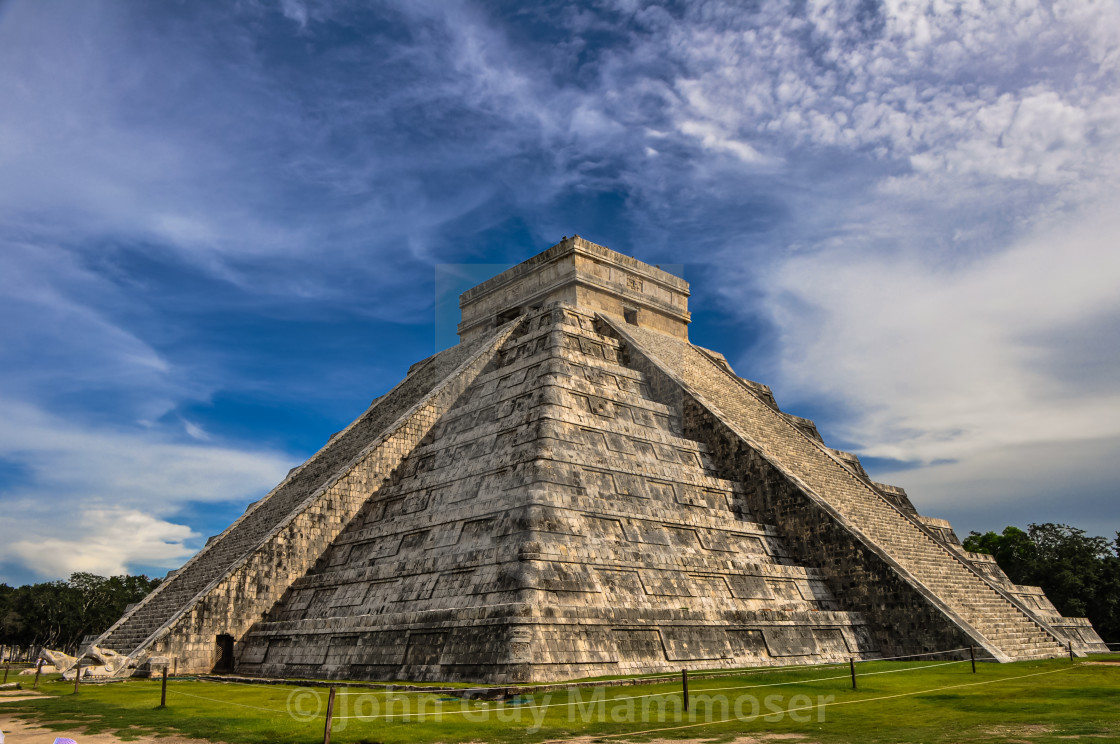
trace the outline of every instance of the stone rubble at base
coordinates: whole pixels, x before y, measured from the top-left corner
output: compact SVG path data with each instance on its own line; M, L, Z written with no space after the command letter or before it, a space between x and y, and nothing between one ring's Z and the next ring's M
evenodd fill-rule
M576 236L463 294L460 344L413 365L407 376L116 623L93 644L129 657L113 673L144 673L151 655L170 657L177 673L235 669L240 673L293 677L511 682L550 681L590 676L831 661L962 649L1001 661L1107 650L1085 619L1061 617L1038 588L1013 585L989 557L965 552L947 522L919 515L902 488L871 482L856 456L826 447L812 422L780 411L768 387L737 377L721 354L688 344L687 282Z

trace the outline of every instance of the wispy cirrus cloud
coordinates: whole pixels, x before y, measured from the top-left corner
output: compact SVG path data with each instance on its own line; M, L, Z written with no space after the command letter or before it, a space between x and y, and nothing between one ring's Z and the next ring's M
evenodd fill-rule
M658 154L644 166L635 160L626 182L655 210L644 233L655 243L664 231L691 230L721 268L709 278L723 298L722 308L756 330L761 318L770 324L767 344L746 336L738 367L768 380L795 411L819 416L838 443L878 459L884 472L925 487L930 510L947 504L955 517L967 516L969 483L993 497L1000 478L1022 504L1046 502L1059 479L1042 477L1034 460L1040 446L1100 452L1102 443L1115 442L1120 388L1102 379L1112 366L1120 314L1114 289L1120 284L1114 246L1118 225L1111 217L1120 186L1120 8L1100 3L956 3L952 13L926 2L862 3L757 4L748 10L733 3L693 3L673 14L658 8L615 3L636 20L627 46L613 54L601 80L614 111L645 105L655 113L645 141ZM1114 468L1104 459L1064 482L1090 503ZM772 217L736 226L714 213L737 206L756 211L770 205ZM1070 519L1082 519L1093 510L1070 507ZM674 180L668 172L684 168L691 178ZM1034 473L1023 492L1022 472Z
M1112 378L1117 278L1108 209L1120 194L1120 9L1087 0L1013 3L841 2L556 3L537 5L469 2L285 3L167 6L9 2L0 17L0 308L4 310L0 446L0 491L37 542L64 538L84 516L93 548L73 565L165 565L203 529L184 504L255 499L312 444L289 454L271 434L304 426L277 413L330 405L339 421L314 419L329 434L416 359L412 337L431 338L432 263L516 262L573 230L654 263L690 262L697 337L712 332L743 372L772 384L784 405L820 419L826 434L894 469L965 519L972 511L954 495L985 483L991 495L1044 446L1099 454L1077 458L1073 489L1099 492L1119 389ZM113 530L127 522L153 538L130 548ZM1053 484L1032 460L1034 501Z

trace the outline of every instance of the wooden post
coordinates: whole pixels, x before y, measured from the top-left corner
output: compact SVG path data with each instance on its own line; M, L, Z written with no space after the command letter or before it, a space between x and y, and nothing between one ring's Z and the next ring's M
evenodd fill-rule
M161 696L160 708L166 708L167 678L168 680L168 665L164 663L162 671Z
M688 713L689 707L688 677L687 669L682 669L683 706L683 710Z
M856 676L854 661L854 657L850 657L850 669L852 685L853 690L857 689Z
M8 657L5 666L3 682L7 683L8 678L13 654L14 652L14 647L10 647L8 651Z
M41 658L37 660L35 679L33 685L33 689L37 689L38 687L41 670L43 664L43 660Z
M974 646L970 646L969 648L970 652L970 657L972 669L972 673L976 674L976 663L974 650Z
M79 691L80 680L81 676L81 659L79 658L75 666L75 677L74 694L77 695Z
M334 702L335 698L335 687L331 685L329 692L326 715L323 744L330 744Z
M1069 654L1070 662L1074 661L1074 653L1072 649L1072 641L1067 639L1067 643Z

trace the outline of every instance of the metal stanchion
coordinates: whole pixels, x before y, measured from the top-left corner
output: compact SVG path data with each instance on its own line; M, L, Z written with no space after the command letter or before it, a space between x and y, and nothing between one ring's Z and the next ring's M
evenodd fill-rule
M850 657L850 670L852 686L853 690L857 689L856 676L855 668L854 657Z
M334 702L335 698L335 687L331 685L329 692L326 715L323 744L330 744Z
M687 669L682 669L682 684L683 694L683 709L686 713L689 709L688 675Z

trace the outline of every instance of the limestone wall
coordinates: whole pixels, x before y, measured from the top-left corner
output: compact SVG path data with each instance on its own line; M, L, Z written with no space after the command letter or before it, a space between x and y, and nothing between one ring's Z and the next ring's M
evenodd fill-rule
M133 654L147 646L146 651L179 658L180 670L205 671L214 665L215 638L222 633L238 638L280 598L289 584L312 566L339 531L482 369L512 330L512 324L484 344L456 348L441 360L433 359L383 398L363 417L345 430L245 518L236 523L167 583L174 589L160 601L142 604L106 635ZM309 491L296 490L295 484L315 482L333 467L335 472L321 485ZM367 433L381 421L395 415L399 418L375 438ZM173 598L183 597L176 608L165 616L158 611ZM415 394L439 382L428 395ZM264 534L256 525L267 524ZM269 525L262 514L273 517ZM223 556L238 556L223 562Z
M591 315L561 306L527 315L525 332L502 347L499 364L478 377L378 493L372 496L317 564L249 634L240 670L267 675L519 682L656 671L815 662L876 654L858 615L841 611L815 567L796 563L773 527L758 523L735 495L742 489L715 469L706 447L681 436L678 408L651 400L643 374L619 364L619 342L596 333Z
M459 325L459 335L465 342L491 328L508 313L522 312L552 303L562 302L593 313L599 311L678 338L687 339L689 283L666 272L575 236L463 293L460 299L462 321Z
M692 434L723 455L724 466L743 478L753 506L803 552L802 559L818 564L830 576L833 590L843 602L878 613L881 644L888 649L892 634L911 649L928 643L966 637L1000 659L1051 656L1062 653L1056 633L1007 594L985 580L923 524L888 501L850 461L807 436L720 365L686 343L619 324L603 316L604 323L623 338L645 372L667 396L684 396L685 421Z

